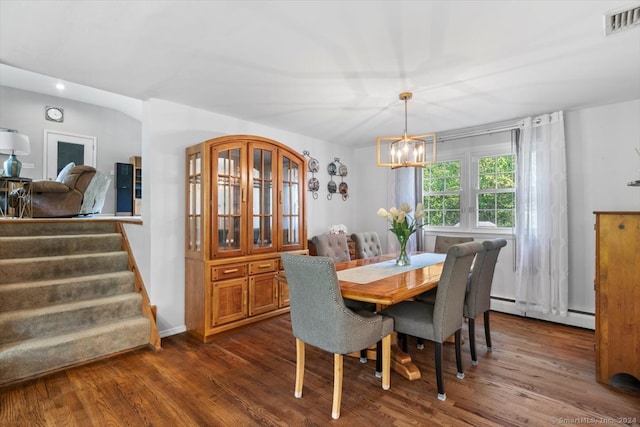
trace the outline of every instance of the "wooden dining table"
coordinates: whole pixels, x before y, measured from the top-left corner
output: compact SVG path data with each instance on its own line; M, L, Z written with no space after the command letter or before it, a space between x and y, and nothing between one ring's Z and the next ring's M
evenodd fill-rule
M402 301L409 300L422 293L438 286L444 263L445 255L441 254L424 253L412 255L410 266L395 266L395 255L385 255L364 259L358 259L335 264L342 296L347 299L375 303L378 311ZM394 344L392 348L392 356L391 365L394 370L409 380L418 380L421 376L420 372L407 353L402 352L398 345ZM368 357L375 358L375 348L368 350Z

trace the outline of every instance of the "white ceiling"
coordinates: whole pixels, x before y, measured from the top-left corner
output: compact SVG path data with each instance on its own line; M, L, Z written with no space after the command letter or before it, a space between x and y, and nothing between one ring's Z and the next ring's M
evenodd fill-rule
M0 64L0 84L19 87L19 68L67 82L66 97L86 86L140 100L159 98L325 140L358 146L372 144L377 135L399 135L404 128L404 107L397 95L410 90L408 133L456 129L558 110L572 110L640 98L640 26L605 38L603 28L603 13L640 4L636 1L210 1L0 1ZM45 92L27 80L25 89Z

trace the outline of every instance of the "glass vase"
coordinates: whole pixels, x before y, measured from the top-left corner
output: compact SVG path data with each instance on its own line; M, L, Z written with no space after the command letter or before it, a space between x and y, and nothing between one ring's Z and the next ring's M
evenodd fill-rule
M403 240L399 238L400 250L398 256L396 260L396 265L401 266L405 266L410 265L410 258L408 253L407 252L407 245L408 239Z

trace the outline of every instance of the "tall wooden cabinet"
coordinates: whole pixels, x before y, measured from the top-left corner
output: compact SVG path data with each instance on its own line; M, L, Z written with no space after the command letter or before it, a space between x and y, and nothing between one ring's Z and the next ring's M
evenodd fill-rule
M280 258L282 252L307 253L304 187L306 165L304 157L280 142L256 136L236 135L212 139L186 149L186 295L185 302L187 332L206 342L215 334L286 312L289 306L288 291L285 284L276 280L275 276L282 268Z
M629 374L640 380L640 212L596 212L596 275L595 280L596 302L596 375L599 382L609 384L614 374Z

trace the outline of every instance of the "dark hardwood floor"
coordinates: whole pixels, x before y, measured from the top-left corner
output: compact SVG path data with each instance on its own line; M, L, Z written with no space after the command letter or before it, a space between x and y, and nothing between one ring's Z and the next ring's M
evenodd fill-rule
M183 334L163 339L161 351L141 350L68 370L0 390L0 426L316 426L333 425L356 426L453 426L462 425L485 426L528 425L535 426L613 424L640 425L640 392L628 387L618 389L595 382L594 335L592 331L496 313L492 313L493 352L486 352L482 322L476 326L479 366L471 366L467 342L463 347L465 379L457 380L453 345L445 345L443 366L447 401L437 401L432 344L426 343L422 352L410 341L410 352L423 374L420 380L411 383L392 371L390 391L382 391L380 380L374 377L375 362L361 363L355 358L345 358L342 408L340 420L331 420L333 356L307 345L305 385L302 399L294 399L295 359L295 342L291 334L289 316L285 315L224 335L207 344L200 343Z

